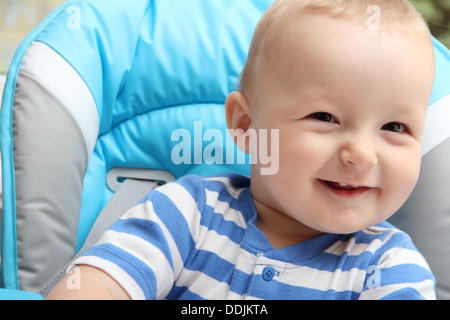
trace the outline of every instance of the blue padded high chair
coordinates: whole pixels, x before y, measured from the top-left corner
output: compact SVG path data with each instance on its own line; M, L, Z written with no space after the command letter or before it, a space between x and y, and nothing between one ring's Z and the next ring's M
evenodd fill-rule
M228 93L235 89L237 78L244 64L253 29L262 14L274 0L235 0L219 1L197 0L80 0L66 2L46 19L23 41L16 54L9 71L2 104L1 125L1 139L3 174L3 209L1 238L2 254L0 298L42 298L57 280L65 265L90 242L92 231L99 234L96 219L130 206L158 183L163 183L190 173L203 175L231 171L249 175L249 162L239 165L237 149L229 150L223 104ZM450 262L450 202L446 193L450 188L446 178L450 173L450 133L444 117L450 113L450 66L448 50L435 41L437 61L436 84L431 103L425 138L423 175L412 197L396 218L395 223L413 234L413 239L428 259L438 278L438 292L444 298L450 298L450 280L444 271ZM207 152L216 141L227 152ZM116 200L118 194L126 194L127 202ZM227 158L232 153L235 161ZM140 180L156 181L149 184Z
M0 298L39 297L47 293L46 285L82 247L95 220L124 178L148 179L163 182L192 173L201 175L230 171L249 175L249 164L237 164L239 155L227 133L224 112L224 102L228 93L236 88L237 79L244 64L254 27L272 0L187 1L183 0L83 0L66 2L42 22L20 45L9 71L2 105L1 124L1 142L3 166L2 268ZM128 198L137 203L144 195L131 190ZM234 151L221 152L218 147L233 146ZM233 152L236 161L226 158Z

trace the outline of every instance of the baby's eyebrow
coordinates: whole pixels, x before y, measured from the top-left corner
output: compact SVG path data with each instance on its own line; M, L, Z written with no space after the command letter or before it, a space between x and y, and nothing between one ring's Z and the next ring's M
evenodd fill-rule
M401 113L405 115L409 115L424 116L428 108L428 104L424 104L424 105L417 103L412 103L406 104L393 104L391 108L393 112L396 112Z

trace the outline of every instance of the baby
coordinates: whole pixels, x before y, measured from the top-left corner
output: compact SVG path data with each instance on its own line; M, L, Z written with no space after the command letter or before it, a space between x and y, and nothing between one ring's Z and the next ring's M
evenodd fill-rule
M246 65L241 75L239 92L231 92L226 101L226 117L228 126L241 150L253 154L256 136L248 133L277 130L279 141L269 141L268 149L278 151L278 172L264 175L264 162L256 161L251 167L251 179L233 174L208 177L189 176L158 188L116 222L97 244L76 261L72 272L78 272L81 278L79 289L70 289L63 279L47 298L182 299L435 299L434 278L426 263L407 235L385 222L408 198L418 179L421 157L421 142L427 108L434 81L434 54L429 32L423 19L406 0L374 1L333 0L278 0L266 12L255 30Z

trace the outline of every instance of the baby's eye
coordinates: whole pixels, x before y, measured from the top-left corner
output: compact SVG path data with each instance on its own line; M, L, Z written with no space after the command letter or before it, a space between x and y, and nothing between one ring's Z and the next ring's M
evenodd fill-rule
M337 122L333 115L329 114L331 113L323 112L318 112L311 114L310 117L317 120L327 122L331 122L335 123Z
M407 132L408 132L408 130L407 126L401 123L397 122L391 122L386 124L381 127L381 130L384 130L398 133Z

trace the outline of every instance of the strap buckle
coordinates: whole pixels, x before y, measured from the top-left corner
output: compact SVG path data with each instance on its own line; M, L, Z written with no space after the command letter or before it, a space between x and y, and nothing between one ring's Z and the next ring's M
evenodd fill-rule
M169 171L163 170L144 169L136 168L117 167L110 170L107 175L106 180L107 186L111 191L116 192L120 187L123 182L127 179L154 181L161 185L175 180L175 178Z

